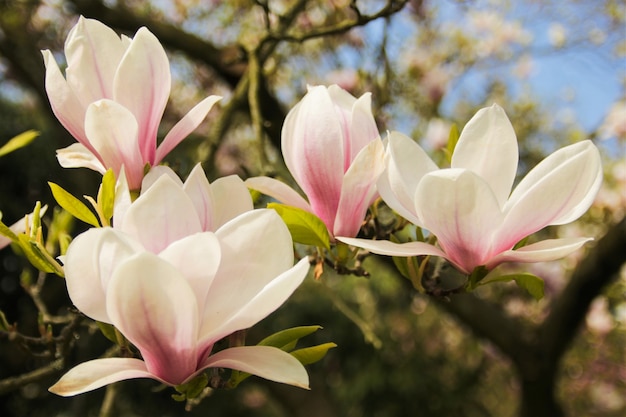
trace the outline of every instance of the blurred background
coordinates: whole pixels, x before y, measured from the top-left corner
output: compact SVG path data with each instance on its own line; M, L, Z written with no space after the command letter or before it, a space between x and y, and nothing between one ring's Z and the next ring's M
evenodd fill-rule
M59 398L46 389L72 365L102 355L111 345L87 319L77 325L61 369L53 369L45 342L37 348L10 340L6 331L0 341L0 413L4 416L290 416L549 417L566 416L616 417L626 415L626 287L624 217L626 209L626 4L625 0L439 0L255 0L164 0L142 1L90 0L0 0L0 145L21 132L34 128L42 133L32 144L0 159L0 208L3 222L10 225L32 209L37 200L50 206L49 219L55 205L46 182L54 181L75 195L95 195L101 175L85 169L61 169L54 151L75 142L51 114L44 87L43 49L50 49L62 66L64 39L80 15L100 20L120 33L132 36L139 27L146 26L159 38L169 54L173 77L172 92L161 127L164 133L199 100L214 93L225 97L201 126L165 159L183 178L200 161L211 180L224 175L273 175L294 185L280 157L280 129L286 113L305 93L307 84L337 84L357 96L372 91L374 112L380 131L397 130L411 136L440 162L452 123L461 128L479 108L496 102L506 110L519 138L521 155L520 176L558 147L591 137L604 157L605 181L592 209L578 222L541 232L550 236L595 236L596 242L564 260L524 267L545 280L546 296L538 302L513 284L491 285L471 295L437 299L418 294L387 259L370 257L363 264L370 278L338 274L329 267L318 281L310 277L281 309L248 332L248 343L256 343L268 334L288 327L317 324L325 328L301 341L306 346L331 341L338 344L321 362L309 366L311 392L251 378L234 391L216 390L188 412L154 381L136 380L119 383L106 402L104 389L72 398ZM22 336L40 337L39 309L26 283L38 277L24 259L7 247L0 254L0 309ZM51 315L64 315L71 307L62 278L40 276L38 297ZM252 120L248 101L250 78L256 76L262 121ZM248 67L250 51L257 54L262 70L253 74ZM49 323L55 337L67 324ZM622 231L618 237L602 239L610 230ZM85 226L76 221L72 233L78 234Z

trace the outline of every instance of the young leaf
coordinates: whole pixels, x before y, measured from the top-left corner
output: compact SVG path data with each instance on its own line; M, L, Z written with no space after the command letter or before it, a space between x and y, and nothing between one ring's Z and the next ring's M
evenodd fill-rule
M448 140L445 151L449 164L452 158L453 153L460 136L458 128L455 123L451 127Z
M35 138L39 136L39 132L33 130L29 130L18 135L9 140L7 143L0 148L0 157L1 157L7 154L25 146L32 142Z
M57 268L49 262L49 261L41 252L40 248L38 248L36 242L30 240L30 237L24 234L18 235L18 240L19 244L25 255L31 264L36 268L41 271L48 273L52 273L57 272Z
M304 365L312 364L320 360L325 356L329 349L333 348L337 346L335 343L330 342L315 346L300 349L290 352L290 354L300 361Z
M269 203L267 207L275 210L286 224L295 242L318 247L323 247L330 250L330 237L327 229L324 223L316 216L304 210L294 207L276 203Z
M0 222L0 234L10 239L15 242L18 242L18 238L16 234L7 226L1 221Z
M104 174L100 190L98 197L98 205L101 209L102 213L107 221L109 221L113 215L115 196L116 179L113 171L114 170L110 169Z
M95 227L99 227L100 225L94 213L83 203L61 187L55 183L49 182L50 187L53 195L58 204L75 217L82 221Z
M267 337L258 343L257 345L278 347L283 350L288 351L295 347L295 343L301 338L313 333L322 328L322 326L314 325L312 326L303 326L282 330Z
M515 281L518 286L524 289L538 301L544 297L544 282L541 278L529 273L520 273L518 274L513 274L505 275L482 282L478 285L484 285L495 282L504 282Z

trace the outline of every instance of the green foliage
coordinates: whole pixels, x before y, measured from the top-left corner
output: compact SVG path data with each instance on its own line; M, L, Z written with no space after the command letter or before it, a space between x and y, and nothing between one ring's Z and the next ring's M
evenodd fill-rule
M99 227L100 225L96 217L90 209L83 203L71 194L55 183L49 182L50 187L53 195L58 204L76 218L86 223L95 227Z
M544 296L544 282L541 278L529 273L518 273L514 274L511 274L500 276L496 278L491 278L477 285L485 285L497 282L506 282L515 281L518 286L524 289L536 300L541 300Z
M0 147L0 157L4 156L16 150L26 146L39 136L39 132L33 130L29 130L18 135L9 140L6 144Z
M201 373L190 381L184 384L179 385L174 388L180 393L178 394L173 394L172 397L174 400L182 402L183 401L195 398L205 389L209 381L208 377L205 373Z
M294 207L276 203L269 203L267 207L275 210L281 217L286 224L292 236L294 242L318 247L322 247L330 250L330 237L327 229L324 223L316 216L304 210Z

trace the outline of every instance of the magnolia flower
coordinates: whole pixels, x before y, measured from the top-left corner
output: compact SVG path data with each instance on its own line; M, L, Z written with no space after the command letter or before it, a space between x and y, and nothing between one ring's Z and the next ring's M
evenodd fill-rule
M67 65L64 78L51 52L47 50L42 51L46 68L46 89L53 112L62 124L79 143L57 151L58 160L63 167L86 167L103 173L111 167L118 175L123 165L131 189L139 189L146 165L153 166L159 164L162 159L201 123L210 109L221 97L210 96L199 103L173 127L157 148L157 131L171 90L171 78L168 58L162 46L154 35L146 28L140 28L132 39L125 36L119 37L113 30L96 20L81 18L71 30L65 44L65 53Z
M478 112L464 128L453 154L451 168L439 170L418 145L406 136L396 133L390 135L387 151L387 169L378 182L378 189L384 201L398 213L415 224L428 230L437 237L438 247L420 241L398 244L387 241L375 241L338 237L340 241L367 249L375 253L394 256L432 255L444 257L464 273L471 273L478 265L491 269L505 261L526 262L538 262L558 259L578 249L591 238L565 238L540 241L514 250L514 246L522 239L549 225L566 224L580 217L591 205L602 181L602 170L599 152L590 141L583 141L563 148L551 154L529 172L511 193L517 169L518 150L515 132L501 107L494 105Z
M282 151L287 167L307 197L308 202L295 191L283 183L267 177L257 177L246 180L247 185L284 203L313 213L325 223L330 235L355 236L359 230L368 208L376 197L375 183L383 168L384 149L371 110L371 98L369 92L357 99L336 85L328 87L322 86L309 87L307 94L287 115L282 131Z
M212 200L207 190L208 181L201 179L198 167L183 186L168 174L146 179L150 183L134 202L123 209L123 220L112 227L94 228L78 236L70 245L64 260L65 276L70 297L77 308L92 319L114 325L140 352L142 360L133 358L114 358L98 359L80 364L65 374L49 391L60 395L69 396L92 390L113 382L135 378L151 378L173 387L186 383L209 367L229 368L258 375L267 379L303 387L308 387L308 375L298 360L280 349L264 346L235 347L213 352L214 344L226 336L255 324L280 306L301 283L308 271L308 260L304 259L294 266L292 242L288 229L276 213L267 209L246 211L232 218L223 210L206 209L228 204L228 199ZM221 211L224 218L211 226L206 218ZM231 181L230 185L248 192L241 180ZM209 187L212 192L220 189L216 182Z

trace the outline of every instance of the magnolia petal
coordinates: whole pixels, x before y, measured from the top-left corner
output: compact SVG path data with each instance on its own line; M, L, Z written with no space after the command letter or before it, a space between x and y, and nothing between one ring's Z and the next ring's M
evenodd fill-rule
M602 171L601 160L598 150L591 141L583 141L578 143L565 147L551 154L530 171L513 192L505 208L506 216L502 231L506 233L513 240L518 240L539 230L548 225L555 225L568 223L580 217L591 205L601 185L602 179Z
M183 187L183 182L179 177L170 167L163 165L158 165L150 168L148 172L144 177L141 184L141 193L145 193L162 175L166 175L170 177L173 181L181 187Z
M88 392L112 383L124 380L138 378L147 378L158 379L149 372L146 367L144 362L138 359L126 358L106 358L88 361L80 364L71 369L65 374L54 385L49 388L49 391L55 394L66 397Z
M343 178L341 196L333 229L330 233L345 236L356 236L360 229L367 210L372 203L377 194L376 187L376 182L384 168L384 150L382 141L376 139L360 151Z
M307 275L310 268L310 264L308 258L303 258L293 267L279 275L259 291L248 303L243 306L230 317L226 318L222 323L213 323L219 327L206 327L201 330L201 337L206 343L218 340L236 331L248 328L259 322L280 307L292 294L302 282ZM208 315L210 310L205 310L205 314Z
M115 196L113 220L113 224L117 230L123 230L123 219L132 202L130 191L124 170L122 169L117 179L115 189Z
M446 254L447 258L465 272L470 272L477 266L485 264L491 255L491 243L494 235L501 223L502 215L498 202L488 183L472 171L455 168L432 172L423 177L416 190L416 210L425 227L437 237L438 243Z
M500 206L504 205L510 193L516 175L518 160L518 146L516 136L513 128L503 109L495 103L490 107L479 110L476 114L465 126L453 153L451 164L453 168L464 168L474 172L485 180L492 189Z
M252 198L248 189L243 181L236 175L230 175L230 176L219 178L211 184L211 190L213 197L213 209L212 230L216 230L229 221L239 215L254 209Z
M171 385L178 385L196 371L197 361L196 346L198 330L198 308L194 292L180 272L167 262L152 254L145 252L130 258L116 268L111 278L107 292L107 310L112 322L128 340L132 342L140 351L150 373L157 376Z
M396 243L384 240L373 240L356 238L344 237L340 236L335 239L352 246L365 249L372 253L389 256L393 256L406 257L426 255L446 257L446 254L440 249L424 242L416 242Z
M75 143L65 148L56 150L56 155L60 165L64 168L77 168L81 167L88 168L103 174L107 171L104 166L97 157L97 156L81 143Z
M350 149L345 153L350 157L350 161L354 161L360 151L373 141L379 140L380 136L371 108L371 93L365 93L355 101L351 110L350 133Z
M213 227L213 220L215 216L213 211L215 198L213 195L212 188L201 165L197 164L191 172L183 185L183 189L191 200L194 206L201 224L202 231L214 231L217 229ZM228 204L228 198L224 205Z
M173 150L176 146L192 132L193 132L204 119L213 106L217 101L221 100L221 96L212 95L203 100L195 106L170 130L156 150L155 160L153 162L154 165L159 164L167 154Z
M212 355L203 363L203 367L224 368L233 369L256 375L268 380L288 384L307 389L309 388L309 380L307 372L301 363L291 355L275 347L263 346L244 346L226 349Z
M73 137L93 152L93 150L86 137L84 129L84 118L86 107L81 102L67 82L60 70L52 54L49 50L42 51L46 69L45 82L45 86L52 110L59 121L68 131Z
M312 208L304 198L293 189L284 183L273 178L262 176L245 179L245 183L248 188L258 191L263 194L267 195L286 205L293 206L312 213Z
M146 192L141 194L139 198L129 207L125 214L123 224L123 231L133 236L151 252L158 253L175 241L195 233L201 232L202 228L193 204L181 187L167 175L161 175Z
M118 65L126 49L120 38L112 29L95 19L87 19L81 16L68 35L65 45L65 52L68 66L66 72L67 81L73 90L78 94L83 106L87 107L89 103L105 98L113 98L113 82Z
M139 147L145 161L155 166L156 141L158 127L169 97L171 86L171 77L168 58L162 46L154 35L147 28L143 27L138 30L125 54L120 62L114 83L114 99L132 112L137 120L139 129Z
M344 144L347 133L347 125L343 124L341 116L337 111L325 86L310 87L306 96L287 114L282 130L282 151L286 165L298 184L306 195L314 213L323 220L330 231L332 229L341 191L341 185L344 172Z
M131 112L116 102L107 99L103 99L89 105L85 117L85 128L87 137L100 156L105 168L112 168L117 175L120 171L123 164L124 165L128 182L131 189L139 188L143 176L144 162L140 153L137 135L138 131L137 121Z
M143 249L137 243L111 228L104 228L90 229L76 237L69 246L64 261L65 278L68 292L73 304L82 312L93 319L107 323L111 322L106 309L106 295L111 276L115 268L122 262Z
M293 267L293 250L291 237L286 226L274 210L260 209L244 213L222 226L216 233L221 245L222 255L220 267L208 294L203 315L201 335L205 335L218 328L245 306L267 285L279 275Z
M522 262L526 263L551 261L560 259L572 253L580 248L587 242L593 240L593 238L562 238L560 239L551 239L542 241L514 250L509 250L501 253L490 260L486 265L488 269L492 269L501 263L506 262Z
M162 251L159 255L160 258L165 260L172 265L184 276L191 287L196 297L201 312L205 303L206 296L220 264L221 251L219 242L216 236L210 232L204 232L195 234L176 241Z
M439 169L436 165L419 145L406 135L394 131L389 134L386 152L386 160L387 168L379 178L377 185L378 191L387 205L412 223L421 226L421 222L415 211L415 191L419 182L426 173Z

